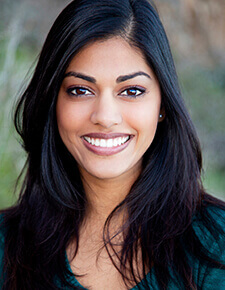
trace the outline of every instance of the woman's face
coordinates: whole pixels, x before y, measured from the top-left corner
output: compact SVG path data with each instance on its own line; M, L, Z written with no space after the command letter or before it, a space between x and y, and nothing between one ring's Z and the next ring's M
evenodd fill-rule
M97 41L83 48L72 60L67 70L58 95L56 111L59 132L63 142L69 151L77 161L81 173L85 178L85 174L101 179L121 178L124 182L130 174L140 172L143 155L151 144L155 135L160 113L161 99L159 84L153 72L147 64L141 52L135 48L131 47L126 41L119 37L115 37L104 41Z

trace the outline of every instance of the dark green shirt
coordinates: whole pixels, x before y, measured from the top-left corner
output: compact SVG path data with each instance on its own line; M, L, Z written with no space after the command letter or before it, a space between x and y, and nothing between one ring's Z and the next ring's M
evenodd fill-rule
M194 279L198 286L198 289L209 290L225 290L225 270L200 265L199 260L192 258L191 263L193 271L193 275ZM222 262L225 266L225 236L221 234L216 242L206 227L202 226L201 221L194 217L193 222L193 226L203 245L207 248L210 253L219 255L220 262ZM210 207L209 212L213 217L217 223L225 229L225 211L222 210L215 207ZM3 231L0 231L0 275L2 272L4 252L4 236ZM150 274L147 274L147 280L152 289L158 289L156 278L153 267ZM168 284L168 289L172 290L176 290L181 289L180 282L175 279ZM79 283L73 275L70 281L74 286L78 286L79 288L88 289L79 284ZM71 269L66 256L67 266L71 271ZM140 282L138 286L142 289L145 289ZM138 290L137 285L131 289L134 290ZM0 290L2 287L3 281L0 281ZM56 284L60 283L56 281Z

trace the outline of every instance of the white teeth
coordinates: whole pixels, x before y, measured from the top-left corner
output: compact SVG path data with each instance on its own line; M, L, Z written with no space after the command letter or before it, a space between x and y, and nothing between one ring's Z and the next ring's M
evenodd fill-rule
M108 148L113 147L113 140L112 139L108 139L107 142L107 147L110 147Z
M93 145L97 146L100 146L100 140L99 139L95 139L95 144Z
M115 148L118 144L116 137L113 141L113 146L115 146Z
M88 142L91 143L91 138L89 137L85 137Z
M110 148L122 145L123 144L129 140L127 139L131 138L128 136L124 137L120 137L111 139L99 139L91 138L87 136L85 136L84 139L89 143L95 146L100 147L105 147Z
M100 139L100 147L106 147L106 140L104 139ZM94 143L93 145L95 145Z

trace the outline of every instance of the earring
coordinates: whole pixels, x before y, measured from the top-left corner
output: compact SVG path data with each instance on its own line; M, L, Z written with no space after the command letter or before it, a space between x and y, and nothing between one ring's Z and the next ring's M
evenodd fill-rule
M161 114L158 116L161 118L164 116Z

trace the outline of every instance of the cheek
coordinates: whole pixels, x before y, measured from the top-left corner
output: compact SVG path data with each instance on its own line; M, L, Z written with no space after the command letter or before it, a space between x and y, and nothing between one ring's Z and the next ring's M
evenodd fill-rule
M154 102L156 103L147 102L149 103L141 104L136 104L136 106L127 111L125 118L127 123L131 126L137 131L138 135L141 135L142 138L150 138L153 133L154 136L157 127L159 115L160 107L160 102Z
M79 130L82 126L83 122L87 119L87 110L83 109L82 106L78 106L77 104L71 102L71 103L64 102L60 101L58 101L56 109L57 121L60 134L64 132L65 133L74 132L75 130Z

